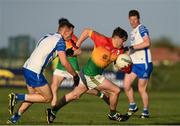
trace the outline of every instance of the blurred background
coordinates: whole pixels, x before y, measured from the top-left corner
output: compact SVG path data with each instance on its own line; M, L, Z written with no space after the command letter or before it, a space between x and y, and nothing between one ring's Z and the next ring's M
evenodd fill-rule
M150 93L150 110L152 117L147 120L140 120L138 117L141 111L138 112L136 116L125 123L129 125L136 124L180 124L179 104L180 94L179 95L180 87L180 0L94 0L0 0L0 102L1 106L0 115L0 124L5 124L5 123L10 115L7 110L8 102L8 94L11 92L18 92L27 93L25 86L26 86L22 73L22 67L25 61L30 55L39 39L48 33L53 33L57 31L58 25L58 19L62 17L68 18L75 26L75 35L79 36L84 27L90 27L107 36L111 36L113 29L119 26L125 29L130 33L131 29L128 19L128 10L135 9L139 10L141 17L141 23L145 25L149 30L152 43L151 49L154 66L153 72L148 85L148 89ZM110 122L105 115L107 114L108 110L107 106L102 101L97 98L86 95L83 95L83 99L66 107L61 112L62 115L56 124L117 124L120 122ZM24 114L21 124L46 124L45 117L41 115L48 106L44 104L37 104L32 107L28 114ZM83 43L83 51L78 59L81 68L86 63L91 51L93 47L92 41L89 39ZM118 86L122 87L124 74L113 70L111 65L104 73L106 77L115 82ZM127 98L124 93L121 93L118 107L118 111L126 112L128 104ZM56 65L58 59L55 59L53 63L49 65L45 72L46 77L51 84L51 81L53 70ZM137 92L137 81L135 81L134 88L136 90L135 95L139 108L142 107L141 99ZM65 88L69 88L72 84L72 80L64 80L62 87ZM61 90L58 95L62 95L71 90ZM131 44L129 38L126 44L127 45Z

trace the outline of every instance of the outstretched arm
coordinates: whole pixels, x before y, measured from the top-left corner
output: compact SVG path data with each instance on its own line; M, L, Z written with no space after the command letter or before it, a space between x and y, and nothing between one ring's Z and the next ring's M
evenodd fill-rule
M143 42L139 44L131 46L126 46L124 49L124 51L135 50L140 50L145 48L149 48L151 44L149 36L144 36L143 38Z
M64 51L59 51L58 54L59 58L61 62L61 63L72 76L76 76L77 74L73 68L72 67L70 63L69 63L67 59L66 54Z
M91 35L93 31L93 30L89 28L85 28L81 34L77 42L76 43L76 44L79 48L83 42L84 41L90 36L91 36Z
M133 46L134 49L137 50L147 48L151 46L149 45L151 45L149 36L144 36L143 38L143 42L139 44Z

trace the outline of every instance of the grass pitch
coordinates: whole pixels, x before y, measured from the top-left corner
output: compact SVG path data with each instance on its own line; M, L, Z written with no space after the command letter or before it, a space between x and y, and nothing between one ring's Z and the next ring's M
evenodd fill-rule
M54 125L74 125L72 124L79 125L119 125L119 124L123 125L146 124L144 125L159 124L173 124L175 125L180 124L180 92L159 92L150 92L150 112L151 114L149 119L140 119L139 117L141 113L142 109L141 100L138 94L139 93L135 93L137 104L140 110L126 122L122 122L110 121L107 117L108 112L109 112L107 104L102 100L94 96L86 94L82 96L80 100L72 102L59 111L55 120ZM33 104L29 110L25 113L23 115L19 123L16 124L25 125L47 125L46 121L45 110L50 104L42 104ZM7 120L10 116L7 109L8 107L8 94L13 91L13 92L26 93L26 91L24 88L18 89L20 88L4 88L0 87L0 124L6 124ZM120 95L117 110L122 113L126 112L128 105L127 99L123 91L122 91ZM71 90L59 90L59 97L60 97Z

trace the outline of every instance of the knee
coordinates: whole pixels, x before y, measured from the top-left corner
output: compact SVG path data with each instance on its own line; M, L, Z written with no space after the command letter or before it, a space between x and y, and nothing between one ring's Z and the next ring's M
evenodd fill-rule
M119 95L120 91L120 88L118 87L114 89L114 93L115 95Z
M146 92L146 90L144 88L140 87L138 87L138 90L140 94L142 94Z
M131 87L129 85L125 84L124 85L124 89L125 91L129 91Z

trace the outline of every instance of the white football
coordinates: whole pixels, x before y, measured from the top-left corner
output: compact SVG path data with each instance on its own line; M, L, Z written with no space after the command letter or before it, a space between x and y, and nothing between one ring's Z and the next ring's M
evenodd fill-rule
M121 54L117 57L116 61L115 66L116 67L120 70L120 69L124 68L124 67L129 65L132 64L132 61L130 56L126 54Z

